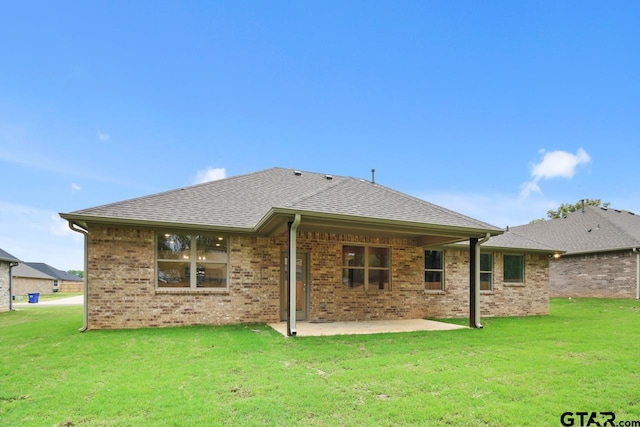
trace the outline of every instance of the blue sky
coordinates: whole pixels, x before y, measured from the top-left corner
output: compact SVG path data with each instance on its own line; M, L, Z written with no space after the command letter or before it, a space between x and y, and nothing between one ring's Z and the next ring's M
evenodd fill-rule
M527 223L563 203L591 197L611 202L611 207L640 213L638 174L640 144L640 4L636 1L597 2L583 1L348 1L249 1L129 2L85 1L33 2L4 2L0 16L0 168L0 247L25 261L44 262L65 270L82 268L82 241L57 214L185 186L199 181L248 173L275 166L367 178L374 167L379 183L502 227Z

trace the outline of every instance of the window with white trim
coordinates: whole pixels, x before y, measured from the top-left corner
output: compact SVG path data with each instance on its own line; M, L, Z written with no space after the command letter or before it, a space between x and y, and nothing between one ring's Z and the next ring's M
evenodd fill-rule
M491 291L493 287L493 253L480 253L480 290Z
M442 250L425 250L424 267L425 267L424 280L426 290L444 290L444 254Z
M347 245L343 245L342 262L343 270L342 277L343 283L346 287L354 289L360 288L366 291L381 290L390 290L390 248L386 247Z
M162 289L171 288L189 288L193 289L200 288L227 288L228 264L228 257L227 238L217 235L198 235L175 233L157 233L156 256L157 287Z

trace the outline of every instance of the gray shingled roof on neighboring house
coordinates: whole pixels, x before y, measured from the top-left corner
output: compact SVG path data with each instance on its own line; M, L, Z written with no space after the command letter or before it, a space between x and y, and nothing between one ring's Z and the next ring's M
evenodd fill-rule
M13 262L18 262L19 260L15 257L7 252L1 249L0 250L0 261Z
M47 279L52 280L56 279L52 276L36 269L24 263L20 263L19 265L13 268L12 273L14 277L32 278L41 279Z
M77 211L60 215L66 220L81 222L97 222L109 220L121 223L129 222L162 225L170 224L208 227L248 232L259 232L261 227L267 228L271 218L277 215L300 213L304 216L355 222L370 221L423 226L427 224L442 228L490 232L497 235L503 231L494 226L371 182L361 179L307 172L294 173L291 169L273 168L259 172L229 178L115 203Z
M633 248L640 248L640 217L631 212L590 206L585 206L584 211L582 209L569 213L566 217L519 226L511 228L514 232L529 238L563 250L568 254L573 254L625 250Z
M32 268L41 272L53 278L58 280L71 281L82 282L83 279L75 275L55 268L45 263L41 263L27 262L25 264Z

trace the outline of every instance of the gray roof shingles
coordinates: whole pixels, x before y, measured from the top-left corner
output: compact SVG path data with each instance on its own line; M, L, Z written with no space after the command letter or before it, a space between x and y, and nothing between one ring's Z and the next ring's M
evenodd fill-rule
M31 278L44 279L48 279L52 280L56 278L46 273L32 267L25 263L21 263L12 270L12 275L15 277Z
M13 262L18 262L19 260L15 257L2 249L0 249L0 261Z
M502 232L499 228L377 184L351 177L332 176L329 180L325 174L306 172L296 175L292 169L274 168L259 172L229 178L106 205L77 211L63 215L141 221L146 221L230 228L253 229L273 208L288 209L296 211L351 216L356 220L360 217L487 230Z
M510 230L500 235L491 237L483 246L489 248L518 249L549 253L561 252L559 250L540 242L536 241Z
M527 237L565 251L569 254L574 253L587 253L628 249L640 247L640 216L636 215L631 212L591 206L585 206L584 211L582 209L569 213L566 217L513 227L513 231Z
M32 268L41 272L58 280L73 281L83 281L83 279L75 275L55 268L45 263L27 262L25 264Z

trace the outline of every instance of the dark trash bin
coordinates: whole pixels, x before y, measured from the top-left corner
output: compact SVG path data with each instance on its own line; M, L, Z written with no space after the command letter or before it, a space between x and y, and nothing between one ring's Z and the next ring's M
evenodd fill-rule
M39 295L39 293L28 293L28 303L38 303Z

